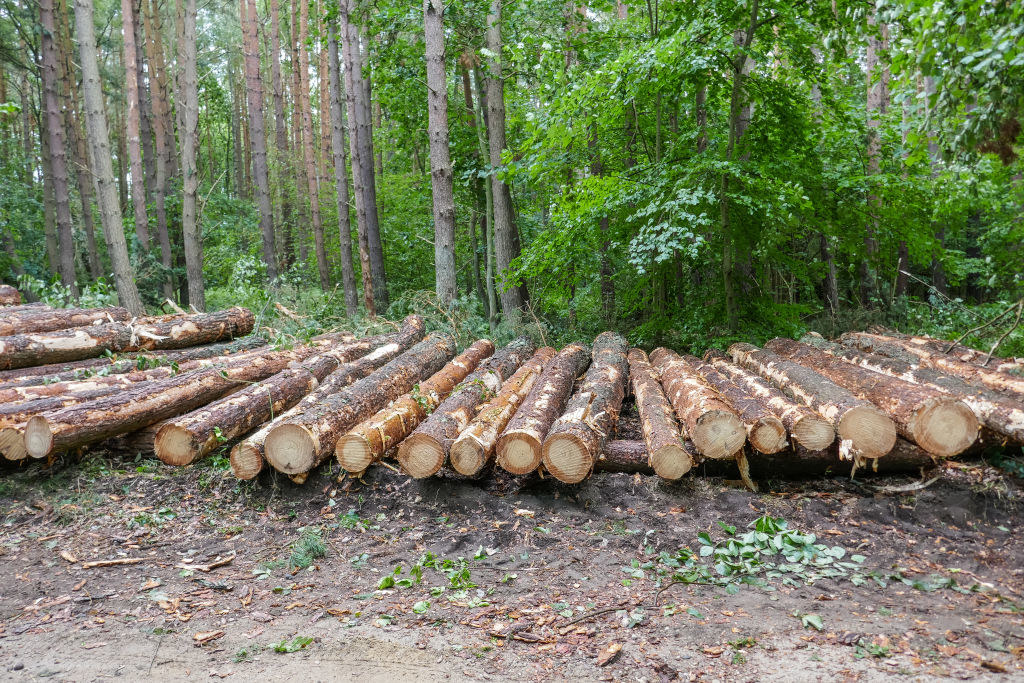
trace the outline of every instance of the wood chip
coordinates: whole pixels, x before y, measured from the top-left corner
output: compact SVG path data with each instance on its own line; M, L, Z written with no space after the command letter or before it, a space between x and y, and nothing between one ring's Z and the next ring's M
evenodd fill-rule
M216 568L230 564L235 559L236 555L233 553L223 558L219 556L213 561L207 564L180 564L176 565L176 568L188 570L200 571L205 573L211 571Z
M61 550L59 554L61 558L62 558L68 562L74 564L78 562L77 558L72 552L65 550Z
M137 564L145 561L146 558L116 558L118 559L91 561L82 563L82 568L84 569Z
M618 656L622 649L622 644L613 642L608 645L598 656L597 661L598 666L605 666L611 662Z

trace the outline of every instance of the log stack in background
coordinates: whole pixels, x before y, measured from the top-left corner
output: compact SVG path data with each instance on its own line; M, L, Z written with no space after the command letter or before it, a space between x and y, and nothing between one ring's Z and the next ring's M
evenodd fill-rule
M0 284L0 306L17 306L21 304L21 296L19 291L12 286L4 284Z

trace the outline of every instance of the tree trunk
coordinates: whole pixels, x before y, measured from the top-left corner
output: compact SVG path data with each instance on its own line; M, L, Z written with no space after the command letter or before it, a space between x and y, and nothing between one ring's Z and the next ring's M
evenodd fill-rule
M695 465L695 456L686 447L681 428L646 353L637 347L628 353L628 358L632 391L640 418L644 440L650 463L657 475L668 480L678 480Z
M341 81L341 66L338 43L338 27L336 17L331 17L328 22L328 59L330 90L331 124L331 146L333 150L337 208L339 224L339 240L342 274L342 280L347 316L352 318L358 311L358 294L352 257L351 225L350 221L348 176L346 140L347 126Z
M0 284L0 306L17 306L21 304L21 295L19 291L12 286L4 284ZM5 316L9 314L7 311L0 310L0 314Z
M793 402L784 394L757 375L749 372L733 364L725 354L710 349L705 355L705 360L730 379L747 394L765 405L771 412L779 417L794 443L810 450L821 450L826 448L835 440L835 430L830 422L804 405Z
M67 309L49 309L40 307L36 309L30 308L19 312L11 313L0 310L0 336L46 332L91 325L101 322L127 321L133 317L127 309L116 307L84 309L73 308Z
M485 287L487 295L487 308L489 328L493 336L498 325L498 304L494 273L495 252L493 184L488 177L484 182L485 205L484 218L485 264ZM484 102L485 92L479 66L473 72L477 95L474 106L475 125L482 168L489 166L488 136Z
M715 391L705 384L679 355L667 349L659 348L651 352L651 362L659 373L664 390L689 438L698 452L705 457L715 459L732 459L741 451L746 440L744 426L735 410Z
M889 67L881 61L881 56L888 48L888 27L884 24L878 25L875 7L873 1L868 11L867 23L869 32L866 58L867 108L867 127L868 133L866 154L867 158L866 175L877 176L880 172L881 145L880 128L889 103ZM865 258L861 265L861 295L865 306L871 309L877 296L876 265L878 248L877 235L881 219L878 213L881 209L881 200L873 190L868 191L868 211L869 215L865 238ZM877 25L880 34L877 38L872 32Z
M842 442L841 449L844 458L877 458L886 455L892 448L896 438L896 429L891 419L870 403L860 398L811 369L746 343L735 343L728 349L733 361L769 380L788 394L812 408L833 425Z
M146 191L141 144L139 82L140 66L137 61L138 52L135 40L136 32L133 0L121 0L123 47L123 58L125 69L125 96L126 100L125 135L130 163L131 183L131 191L136 235L141 252L145 253L149 251L149 242L148 219L146 211Z
M829 312L833 317L838 314L839 303L839 299L837 273L835 262L832 256L827 236L823 233L819 233L819 246L821 259L826 265L826 273L824 285L825 298L829 308Z
M54 179L50 149L48 123L48 118L45 114L45 95L43 101L43 109L39 121L41 167L43 179L44 231L48 268L51 276L60 276L60 267L58 251L58 241L56 225L56 206L54 188Z
M519 256L517 229L514 220L510 188L497 174L503 165L502 155L506 145L505 122L504 83L501 57L502 49L501 20L502 0L491 0L490 11L487 17L486 44L491 54L487 82L487 126L490 163L493 173L491 177L494 212L492 225L496 249L497 276L503 317L514 325L519 323L525 301L522 289L514 283L509 270L514 259Z
M312 121L310 98L309 59L306 44L309 36L308 27L308 2L299 2L298 68L299 72L299 85L296 102L302 122L303 153L314 240L314 247L321 290L326 292L330 287L330 272L327 260L325 240L320 208L319 189L317 179L317 170L314 152L314 135Z
M433 334L426 339L378 370L349 386L324 398L321 402L270 431L265 440L265 452L267 460L275 469L289 475L305 473L316 467L332 452L341 435L391 401L411 390L417 382L439 370L454 354L454 340L446 335Z
M571 394L575 380L589 365L591 358L590 349L578 344L568 344L553 358L497 441L497 464L512 474L524 474L536 470L541 463L543 442L551 426L562 413Z
M134 36L136 60L136 82L138 89L139 128L142 148L145 177L146 201L152 200L156 184L156 165L153 130L153 105L150 90L145 83L144 67L146 63L145 52L146 40L143 30L145 19L145 10L142 4L143 0L132 0L132 16L134 23ZM147 225L147 235L151 238L149 234Z
M288 142L287 124L284 106L284 94L280 62L280 20L277 0L269 0L270 12L271 43L269 51L275 120L275 147L277 151L276 180L275 184L281 209L281 220L284 231L284 238L279 244L281 251L281 269L287 269L293 260L292 245L290 239L291 231L292 211L290 194L285 181L290 177L291 159Z
M419 384L416 388L352 429L337 442L335 453L343 469L353 473L363 472L372 464L380 460L387 450L403 441L429 415L436 414L436 408L482 362L494 352L494 344L486 339L477 341L438 372ZM421 464L415 457L410 460L403 457L404 450L400 447L399 460L405 472L413 476L428 476L419 474ZM475 373L466 383L472 382L479 373Z
M450 411L458 420L454 422L455 429L448 429L447 432L458 431L458 435L451 444L449 455L451 466L462 475L473 476L479 473L494 459L496 443L499 436L536 383L548 362L556 355L556 350L550 347L542 347L527 360L508 379L493 398L481 407L474 418L472 409ZM464 420L469 420L462 429Z
M589 476L598 458L602 445L617 425L619 412L625 395L628 376L627 350L629 345L622 336L613 332L604 332L594 340L593 359L582 384L569 400L563 414L552 424L542 445L542 461L544 468L556 478L566 483L577 483Z
M523 337L506 346L478 369L449 397L404 441L399 446L398 459L406 473L419 478L433 475L442 468L454 440L473 418L476 407L494 395L500 388L503 380L511 376L533 351L534 345Z
M180 132L180 140L183 182L182 191L182 230L189 299L189 304L200 311L205 310L205 290L203 278L203 247L200 227L197 223L198 170L196 164L198 117L198 93L196 23L197 17L196 0L178 0L184 13L183 45L179 46L180 61L181 103L183 128Z
M423 0L427 74L428 134L430 149L431 186L433 195L435 288L440 304L447 309L453 304L456 294L455 251L455 212L452 167L449 149L448 110L448 95L446 70L444 29L442 16L443 8L441 0Z
M111 323L54 332L43 335L15 335L0 339L0 369L17 368L76 360L103 355L108 350L113 352L152 349L172 349L219 341L225 339L249 334L253 329L254 315L246 309L236 307L225 311L191 316L152 324L139 323L133 324Z

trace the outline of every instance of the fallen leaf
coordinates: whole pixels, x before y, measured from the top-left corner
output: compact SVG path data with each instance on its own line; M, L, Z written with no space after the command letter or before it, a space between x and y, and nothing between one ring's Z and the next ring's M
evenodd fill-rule
M533 511L526 509L520 508L516 508L513 513L517 516L533 518L535 514Z
M714 657L718 657L724 652L724 648L719 646L713 647L707 647L703 648L703 652L708 655Z
M605 666L615 659L622 650L622 644L612 642L597 656L597 662L598 666Z
M59 554L61 558L62 558L68 562L74 564L78 562L77 558L74 554L67 550L61 550Z
M207 643L225 636L225 630L216 630L214 631L210 631L198 632L193 636L196 646L201 646Z

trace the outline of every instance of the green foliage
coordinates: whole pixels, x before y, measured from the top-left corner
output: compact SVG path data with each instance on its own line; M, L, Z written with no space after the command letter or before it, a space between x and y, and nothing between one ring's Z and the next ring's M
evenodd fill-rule
M299 539L292 544L290 556L287 563L289 569L307 569L318 559L325 557L327 553L327 547L325 541L325 531L321 528L308 527L303 529Z

